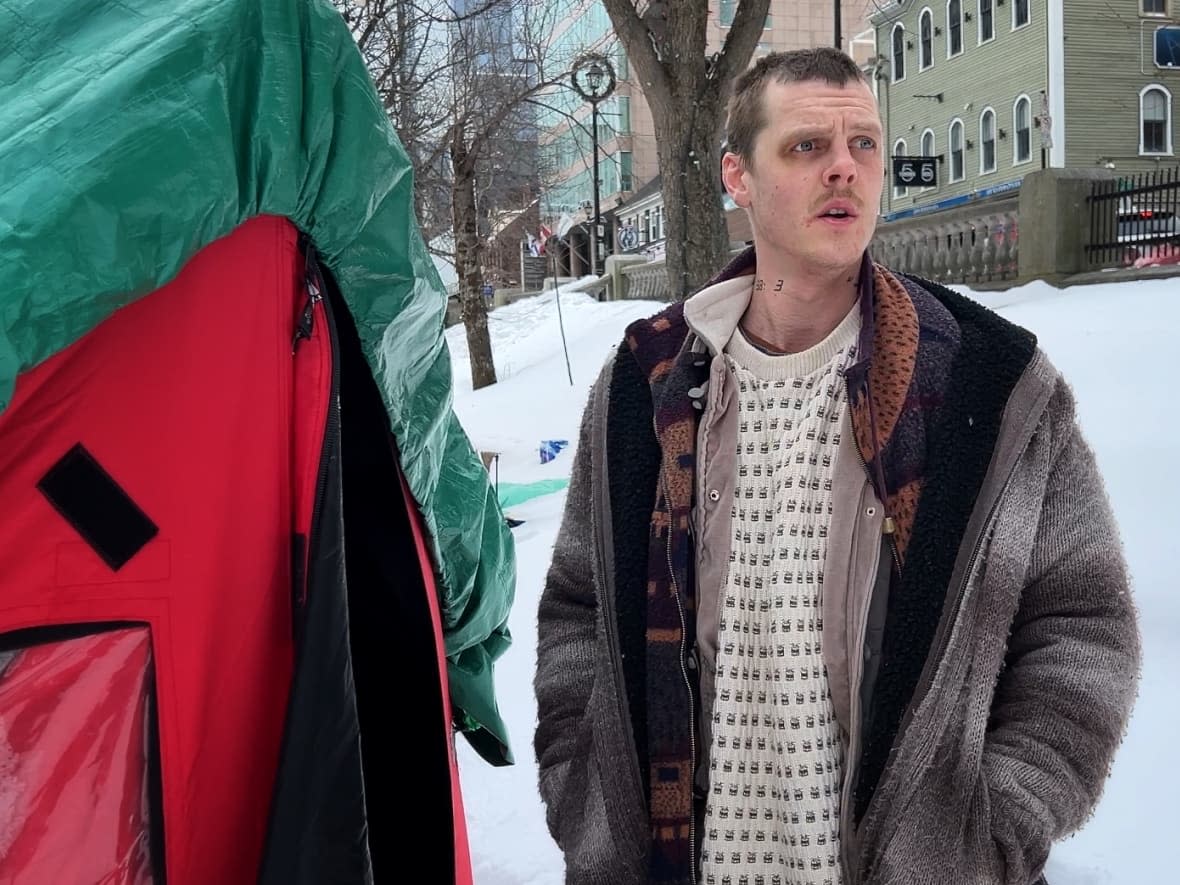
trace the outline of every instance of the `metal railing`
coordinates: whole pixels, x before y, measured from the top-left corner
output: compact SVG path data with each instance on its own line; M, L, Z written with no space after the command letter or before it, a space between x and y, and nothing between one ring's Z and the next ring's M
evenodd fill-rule
M1096 181L1087 200L1090 216L1090 233L1086 251L1091 264L1098 267L1140 266L1165 260L1174 264L1180 249L1180 166L1115 179Z

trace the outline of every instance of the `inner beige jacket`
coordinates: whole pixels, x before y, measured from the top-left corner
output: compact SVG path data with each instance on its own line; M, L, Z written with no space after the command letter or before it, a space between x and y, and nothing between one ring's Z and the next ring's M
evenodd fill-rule
M727 580L732 534L731 519L738 433L737 380L723 352L750 302L752 278L748 275L714 285L685 302L685 318L711 362L708 382L700 392L703 412L698 431L698 479L694 515L698 611L697 620L697 651L701 668L701 751L698 756L698 788L706 787L711 739L710 726L714 697L713 676L716 653L721 589ZM840 445L834 468L832 510L826 565L824 571L822 653L844 746L844 759L851 761L858 757L862 700L866 695L863 675L875 673L873 654L879 653L882 629L879 616L870 635L870 602L876 597L875 614L884 615L883 597L888 587L889 556L882 556L883 508L873 489L855 443L849 412L845 410ZM853 778L845 776L842 806L848 806ZM875 597L873 589L880 574L882 592Z

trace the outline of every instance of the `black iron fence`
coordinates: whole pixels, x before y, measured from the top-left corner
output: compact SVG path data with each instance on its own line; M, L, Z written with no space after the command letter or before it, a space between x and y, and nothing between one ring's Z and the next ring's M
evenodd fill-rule
M1092 265L1105 267L1167 263L1176 263L1180 258L1180 166L1095 182L1088 200L1090 215L1090 234L1086 251Z

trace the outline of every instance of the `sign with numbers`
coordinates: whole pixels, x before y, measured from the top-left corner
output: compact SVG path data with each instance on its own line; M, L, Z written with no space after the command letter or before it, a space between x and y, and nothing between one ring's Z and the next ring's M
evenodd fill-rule
M893 185L898 188L909 187L934 187L937 183L937 158L922 156L894 156L893 161Z

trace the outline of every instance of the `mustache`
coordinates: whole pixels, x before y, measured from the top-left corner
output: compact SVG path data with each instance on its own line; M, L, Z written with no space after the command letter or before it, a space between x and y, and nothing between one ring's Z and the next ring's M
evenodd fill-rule
M844 200L850 203L860 213L863 209L863 201L854 191L848 190L836 190L827 194L815 203L812 210L817 213L822 209L824 205L833 200Z

